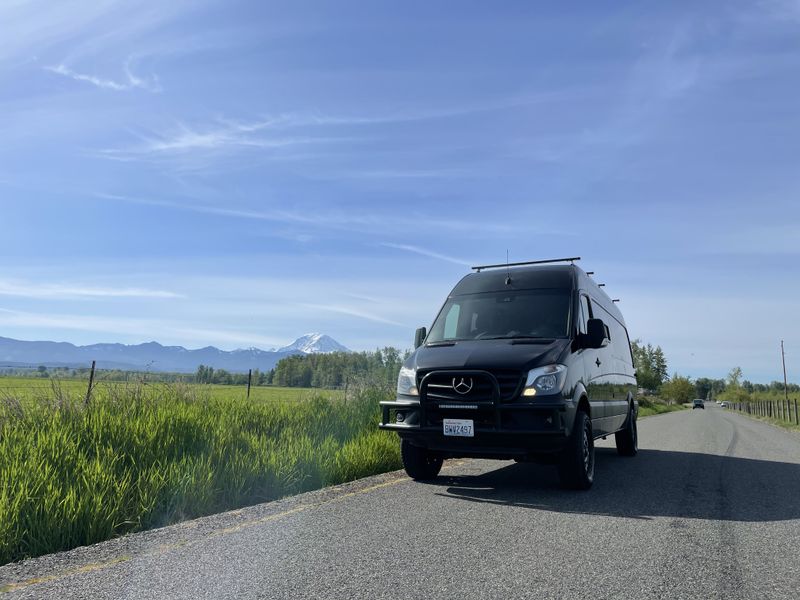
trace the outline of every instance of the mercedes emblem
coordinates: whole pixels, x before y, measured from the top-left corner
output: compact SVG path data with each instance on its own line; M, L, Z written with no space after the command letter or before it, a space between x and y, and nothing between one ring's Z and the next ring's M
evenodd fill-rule
M452 386L454 390L458 393L462 395L468 394L472 390L473 386L473 382L472 378L466 377L454 377L452 380Z

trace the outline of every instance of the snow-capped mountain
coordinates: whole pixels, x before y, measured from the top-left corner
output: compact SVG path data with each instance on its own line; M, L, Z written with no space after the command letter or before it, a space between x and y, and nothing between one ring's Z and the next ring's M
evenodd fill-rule
M181 372L194 372L200 364L235 372L246 372L250 369L268 370L273 368L280 359L290 355L316 353L347 352L347 348L326 335L316 333L302 336L291 344L279 349L266 351L254 348L225 351L212 346L199 349L189 349L179 346L163 346L155 341L136 345L112 344L98 344L79 346L64 342L36 341L23 341L0 337L0 366L67 366L72 367L87 366L95 359L99 368L115 368L125 370L143 370Z
M348 352L350 350L329 336L321 333L310 333L302 336L289 345L281 348L276 351L281 352L293 352L298 351L307 354L316 353Z

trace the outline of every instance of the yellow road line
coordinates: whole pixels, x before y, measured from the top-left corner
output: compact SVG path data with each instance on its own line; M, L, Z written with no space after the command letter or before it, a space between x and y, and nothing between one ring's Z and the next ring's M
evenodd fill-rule
M172 544L164 544L154 551L139 553L137 558L163 554L169 551L198 543L210 537L216 537L236 532L276 520L310 509L319 507L331 502L381 489L390 486L409 481L408 477L404 477L371 486L358 490L337 495L329 499L315 503L303 504L285 511L214 531L204 538L192 541L183 540ZM0 593L7 593L35 585L60 580L78 574L100 571L131 559L129 555L112 560L98 563L92 563L50 575L30 579L5 585L0 589ZM243 509L238 509L234 514L240 513Z
M20 582L8 584L0 588L0 593L9 593L29 586L59 580L77 574L99 571L131 559L131 556L123 556L109 561L97 563L91 563L78 567L50 575L34 578Z

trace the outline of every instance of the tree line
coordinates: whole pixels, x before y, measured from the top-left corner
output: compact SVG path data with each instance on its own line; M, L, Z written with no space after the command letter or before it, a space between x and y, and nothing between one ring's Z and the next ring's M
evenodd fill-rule
M682 403L691 401L692 399L741 401L774 398L784 394L784 382L774 381L768 384L753 383L743 378L743 373L740 367L733 368L726 378L713 378L701 377L693 380L675 373L669 377L667 360L660 346L645 344L639 338L631 343L631 349L637 374L637 383L642 392L649 395L658 396L666 401ZM800 385L789 383L786 391L796 394L800 391Z
M325 354L301 354L289 356L280 360L273 369L263 371L256 369L252 370L251 382L253 386L272 385L292 387L310 387L334 389L360 385L367 382L383 387L394 387L400 367L409 354L391 346L369 352L337 352ZM248 381L248 372L234 372L201 364L194 373L153 372L149 371L124 371L116 369L96 369L95 381L129 381L174 382L226 385L246 385ZM0 375L45 378L74 379L88 379L90 368L47 367L43 365L36 368L8 368L0 370Z
M387 347L371 352L338 352L323 354L294 355L281 359L271 373L271 384L282 386L299 387L342 388L361 384L367 381L378 386L392 388L396 383L399 370L409 353L392 347Z
M309 387L335 389L356 388L372 385L390 389L394 387L399 369L410 353L390 346L370 352L337 352L326 354L297 354L282 359L269 371L253 370L251 384L255 386L272 385L291 387ZM784 383L776 380L768 384L753 383L743 378L742 368L734 367L726 378L711 378L701 377L693 380L675 373L669 377L668 363L662 348L636 339L631 344L638 386L642 394L659 397L670 402L688 402L695 398L711 400L745 401L759 399L773 399L783 395ZM151 372L147 371L97 370L95 381L127 381L176 382L227 385L247 385L248 373L236 373L200 364L195 373ZM0 371L0 375L52 378L88 378L89 368L39 367L34 369L7 368ZM787 384L788 393L795 394L800 393L800 384Z

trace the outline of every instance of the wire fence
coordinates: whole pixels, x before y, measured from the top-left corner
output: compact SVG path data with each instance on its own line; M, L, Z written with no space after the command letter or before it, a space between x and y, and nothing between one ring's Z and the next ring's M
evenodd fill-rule
M798 405L799 403L797 398L788 398L780 400L758 400L738 402L727 402L728 406L733 409L753 416L771 419L789 424L800 425L800 412L798 412Z
M68 374L58 370L43 372L37 376L37 371L42 371L38 365L0 365L0 398L32 399L48 397L56 393L80 394L88 404L97 388L132 385L156 390L160 387L181 384L208 388L226 396L239 396L246 400L269 401L279 401L292 400L303 401L320 394L347 399L356 394L365 386L361 378L346 378L343 388L335 390L320 388L289 388L270 385L258 385L254 379L252 369L247 373L243 383L212 383L198 382L193 374L165 376L159 373L141 372L124 372L114 369L98 369L93 361L92 365L67 369ZM29 371L27 375L19 374L22 370Z

